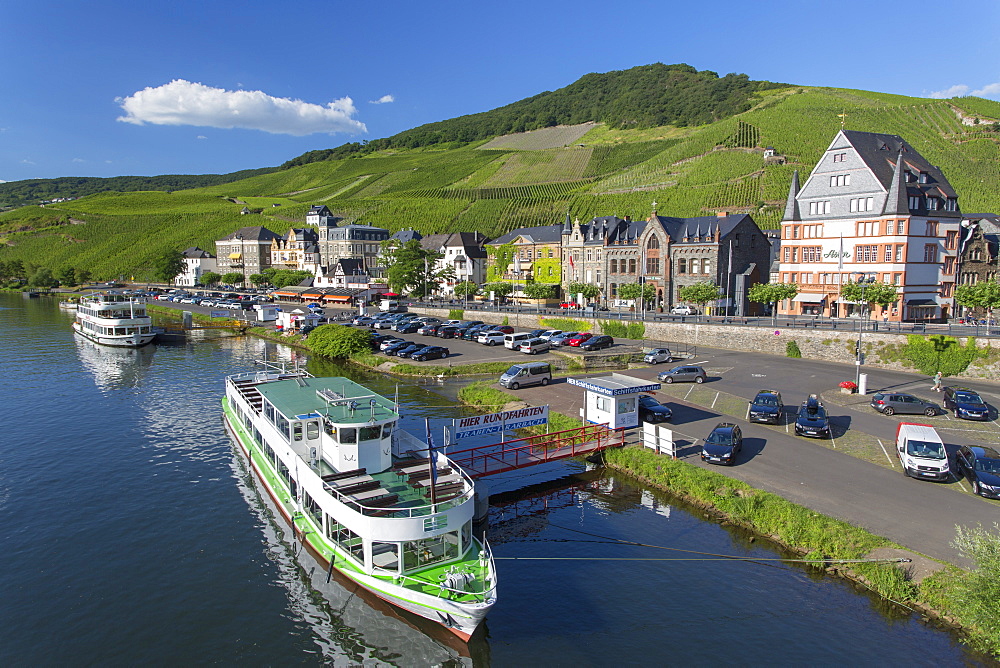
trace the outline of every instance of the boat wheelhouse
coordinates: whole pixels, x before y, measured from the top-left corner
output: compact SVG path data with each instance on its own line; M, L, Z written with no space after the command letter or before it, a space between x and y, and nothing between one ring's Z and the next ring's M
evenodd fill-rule
M227 430L247 460L256 478L293 532L294 540L306 549L297 550L300 559L311 559L331 575L334 570L392 604L442 625L466 641L495 602L496 574L488 544L474 537L475 487L471 478L444 454L428 450L427 444L399 428L397 404L346 378L316 378L303 371L291 371L265 366L265 371L228 376L223 407Z
M152 318L147 315L145 304L136 301L127 295L115 294L95 294L81 297L76 310L76 318L73 324L74 331L95 343L118 347L139 347L150 343L155 337L152 327Z

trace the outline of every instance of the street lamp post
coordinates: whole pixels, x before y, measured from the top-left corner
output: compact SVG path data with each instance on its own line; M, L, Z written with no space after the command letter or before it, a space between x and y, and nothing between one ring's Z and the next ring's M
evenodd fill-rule
M866 276L866 274L858 272L858 281L861 291L861 302L862 309L861 318L858 331L858 338L856 346L856 378L855 382L860 389L860 369L863 362L862 340L863 331L870 308L865 299L865 289L874 279Z

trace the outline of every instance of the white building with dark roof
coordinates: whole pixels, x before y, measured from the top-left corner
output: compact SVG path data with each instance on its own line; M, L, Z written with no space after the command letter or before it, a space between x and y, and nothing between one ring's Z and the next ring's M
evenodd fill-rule
M453 271L455 277L441 284L440 292L446 295L454 293L454 285L468 280L478 284L485 283L487 255L484 245L488 240L485 236L477 232L459 232L455 233L434 234L419 238L421 245L424 249L440 252L443 256L435 263L435 272L450 267Z
M217 264L215 256L197 247L191 247L182 251L184 263L184 270L174 278L174 284L178 286L191 287L200 284L202 275L207 272L217 272Z
M796 298L779 306L779 312L837 317L859 315L863 307L840 298L840 285L865 277L898 286L899 302L875 314L890 320L923 321L945 319L951 315L961 217L957 194L939 169L924 158L900 136L840 130L801 188L797 172L793 178L782 223L779 281L798 284L800 291Z

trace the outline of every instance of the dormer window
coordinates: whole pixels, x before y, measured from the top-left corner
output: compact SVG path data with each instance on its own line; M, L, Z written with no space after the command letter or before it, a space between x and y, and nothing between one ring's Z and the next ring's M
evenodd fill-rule
M945 202L945 211L957 211L957 199L949 197Z
M921 200L923 199L919 196L911 196L908 198L909 202L909 208L912 210L920 209L922 204Z
M939 209L939 204L940 200L936 197L930 197L930 196L926 198L927 210L934 211Z
M918 182L923 184L928 183L928 173L926 172L919 172Z

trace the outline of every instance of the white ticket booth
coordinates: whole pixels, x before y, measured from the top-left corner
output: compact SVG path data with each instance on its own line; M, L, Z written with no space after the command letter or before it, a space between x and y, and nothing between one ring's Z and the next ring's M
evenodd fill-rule
M567 378L568 384L583 387L586 391L582 414L586 423L605 424L611 429L624 428L634 428L640 426L638 399L640 393L654 391L661 388L661 383L646 381L621 374L613 373L607 376L588 378Z

